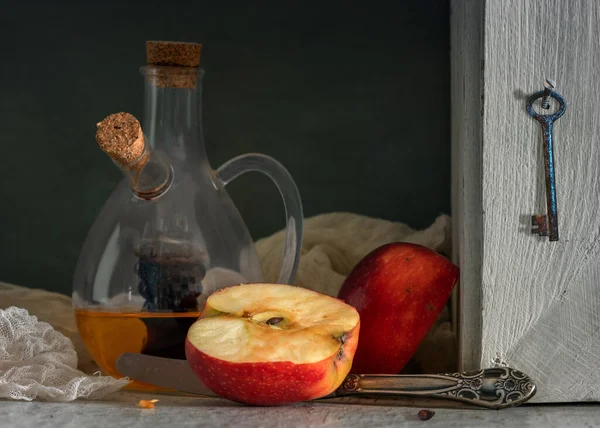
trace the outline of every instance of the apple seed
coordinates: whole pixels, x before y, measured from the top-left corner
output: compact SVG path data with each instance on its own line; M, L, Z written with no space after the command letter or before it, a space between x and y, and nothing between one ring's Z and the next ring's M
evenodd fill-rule
M425 421L430 419L434 416L435 412L435 411L430 410L426 409L423 409L419 411L417 415L420 420Z
M275 325L280 323L285 318L281 317L272 317L266 321L266 324L271 325Z
M338 351L338 355L337 356L338 360L342 360L344 357L345 352L344 351L344 346L343 346L347 337L346 334L342 334L342 335L338 337L338 339L341 345Z

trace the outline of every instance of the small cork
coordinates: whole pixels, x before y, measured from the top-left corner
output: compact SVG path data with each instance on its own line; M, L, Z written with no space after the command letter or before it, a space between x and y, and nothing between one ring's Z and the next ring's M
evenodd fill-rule
M188 67L195 68L199 67L202 47L202 44L195 43L156 41L146 41L146 48L148 65L157 66Z
M156 86L160 87L181 88L196 88L197 72L200 63L200 59L202 48L202 44L196 43L174 42L162 41L147 41L146 45L147 61L149 66L158 67L152 74L152 83ZM163 69L159 67L170 67Z
M124 168L129 166L140 159L145 153L145 144L143 132L139 121L131 114L124 112L108 115L104 120L97 124L96 136L96 140L101 149L119 165ZM143 164L134 167L135 170L142 167L144 162L140 162Z

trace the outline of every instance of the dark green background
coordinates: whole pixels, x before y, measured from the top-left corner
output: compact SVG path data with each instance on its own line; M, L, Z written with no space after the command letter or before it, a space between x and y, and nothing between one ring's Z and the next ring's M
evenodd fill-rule
M416 228L427 227L439 213L450 213L449 87L449 10L446 0L393 1L384 7L373 2L290 2L283 1L260 7L244 2L140 2L140 6L95 1L85 4L50 2L22 2L3 7L0 16L2 51L0 70L0 240L0 281L70 293L72 274L82 242L99 209L121 177L119 171L94 143L95 124L111 112L126 111L142 116L142 79L137 69L145 62L145 39L203 42L202 66L206 71L204 83L204 124L208 156L214 168L237 154L252 151L273 155L289 169L300 188L306 216L333 211L348 211L407 223ZM230 185L230 191L256 239L267 235L284 226L283 210L275 186L258 174L249 174Z

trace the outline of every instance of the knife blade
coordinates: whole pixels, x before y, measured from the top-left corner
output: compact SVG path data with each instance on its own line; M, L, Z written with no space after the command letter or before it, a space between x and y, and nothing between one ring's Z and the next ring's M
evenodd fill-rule
M163 388L177 390L183 392L202 395L218 396L213 392L199 380L190 367L186 360L180 360L151 356L135 353L123 353L118 358L116 364L117 371L131 379L139 381Z
M331 398L351 396L398 396L448 400L456 401L490 409L500 409L517 406L529 400L536 392L536 387L533 381L522 372L506 367L498 367L460 373L404 375L369 374L349 374L335 392L323 398ZM118 371L131 379L151 384L160 387L198 395L218 396L199 380L186 361L152 356L135 353L122 353L117 360L116 366Z

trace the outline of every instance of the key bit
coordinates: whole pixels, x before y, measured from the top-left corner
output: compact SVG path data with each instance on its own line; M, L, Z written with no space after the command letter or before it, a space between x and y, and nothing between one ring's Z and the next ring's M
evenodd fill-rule
M541 236L549 236L548 221L548 215L532 215L532 232L533 234L537 233Z

